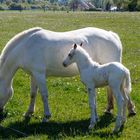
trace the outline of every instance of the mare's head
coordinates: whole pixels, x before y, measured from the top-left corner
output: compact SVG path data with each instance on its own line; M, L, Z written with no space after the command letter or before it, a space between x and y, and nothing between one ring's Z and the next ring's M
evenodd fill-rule
M74 44L73 48L70 50L67 56L64 60L63 62L63 66L66 67L75 62L76 62L76 52L77 48L83 45L82 44L81 42L80 46L79 46L76 44Z

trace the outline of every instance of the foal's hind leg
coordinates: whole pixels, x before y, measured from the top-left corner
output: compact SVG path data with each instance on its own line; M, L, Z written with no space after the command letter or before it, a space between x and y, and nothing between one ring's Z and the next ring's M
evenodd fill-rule
M30 117L34 112L35 106L35 102L37 91L37 85L35 80L31 75L31 83L30 87L31 85L30 89L31 87L30 96L30 102L27 112L25 113L25 117Z
M112 87L113 94L116 100L117 106L117 116L114 130L112 131L114 132L118 132L120 129L122 125L123 118L122 114L124 102L124 99L121 92L121 79L116 80L114 77L112 80L111 78L109 82L111 89Z
M123 120L122 114L124 102L124 100L120 91L120 89L116 88L117 89L113 89L113 91L117 104L117 115L115 127L113 131L115 132L119 131L119 130L122 125L122 118Z
M123 99L124 97L123 110L123 118L122 123L125 123L126 119L126 109L128 101L128 97L123 87L121 88Z

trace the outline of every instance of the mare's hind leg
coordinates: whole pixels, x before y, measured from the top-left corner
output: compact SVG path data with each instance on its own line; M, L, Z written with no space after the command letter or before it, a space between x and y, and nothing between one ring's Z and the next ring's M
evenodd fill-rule
M31 87L30 96L30 102L27 112L25 113L25 117L29 117L34 113L35 107L35 103L37 91L37 85L35 79L34 80L33 76L31 76L31 83L30 87L31 85L30 89Z
M107 106L105 112L105 113L109 113L110 114L111 113L111 109L115 108L114 107L114 100L112 91L110 87L108 85L107 90Z
M115 108L114 107L114 100L112 91L110 87L108 87L107 90L107 106L105 112L106 113L111 113L111 109ZM132 102L129 95L128 96L128 100L127 104L128 112L128 116L132 116L136 115L136 113L134 109L135 107Z
M136 115L136 113L134 109L135 109L135 107L132 102L129 95L128 96L128 101L127 105L128 111L128 116L132 116Z

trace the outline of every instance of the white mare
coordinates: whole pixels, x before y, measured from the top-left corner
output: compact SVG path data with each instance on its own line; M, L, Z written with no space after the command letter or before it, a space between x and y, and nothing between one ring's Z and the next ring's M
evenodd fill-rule
M101 65L92 60L92 59L86 51L81 47L75 44L68 54L68 55L64 60L62 65L66 67L74 63L76 63L80 73L80 78L83 84L87 87L89 104L91 112L91 117L90 124L89 128L93 128L97 121L96 102L96 93L95 88L96 88L109 85L112 90L117 103L117 117L114 132L118 132L124 123L126 119L126 107L128 99L128 96L131 91L131 83L130 74L129 70L120 63L118 62L112 62Z
M37 27L33 28L24 31L18 34L10 40L2 51L0 58L0 110L2 111L9 98L12 96L12 80L15 73L19 68L23 69L31 75L31 89L30 98L31 96L30 104L26 113L26 116L30 116L34 111L35 100L37 91L37 88L39 88L41 94L44 107L44 115L48 118L51 116L48 103L48 93L46 85L46 76L73 76L79 74L76 64L71 65L69 68L65 69L62 65L63 58L67 55L68 50L71 48L71 44L78 43L82 42L84 44L84 48L90 55L93 59L102 64L113 61L117 61L120 62L121 60L122 49L122 45L118 36L118 35L110 31L106 31L101 29L95 28L90 27L72 31L66 32L54 32ZM133 107L130 100L131 108L129 112L133 112ZM109 112L112 106L110 108L109 104L107 109ZM112 99L111 93L109 98Z

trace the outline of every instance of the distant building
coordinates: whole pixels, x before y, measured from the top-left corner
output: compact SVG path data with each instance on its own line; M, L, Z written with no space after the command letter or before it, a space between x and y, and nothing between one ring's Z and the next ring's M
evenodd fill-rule
M110 9L110 11L117 11L117 6L111 6Z

